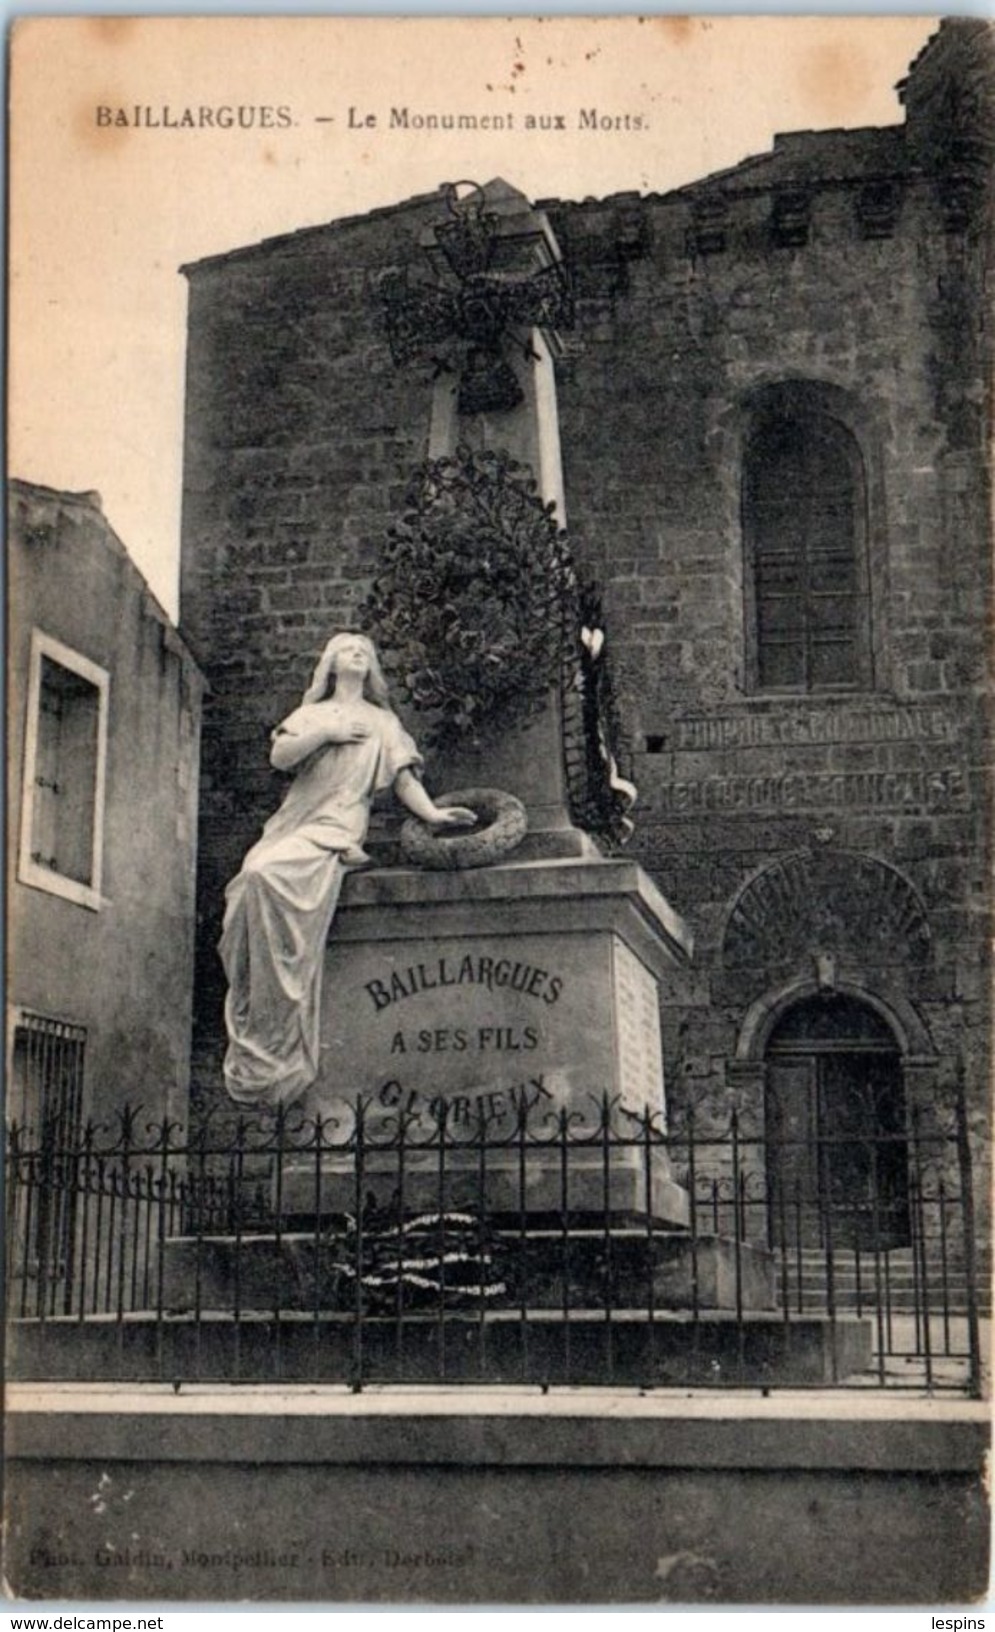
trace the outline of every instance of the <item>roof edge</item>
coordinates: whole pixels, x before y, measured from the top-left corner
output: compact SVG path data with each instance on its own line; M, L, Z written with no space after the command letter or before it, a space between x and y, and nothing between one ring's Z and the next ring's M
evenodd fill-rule
M217 266L248 259L260 254L269 253L277 248L326 234L339 232L368 221L395 216L412 209L443 200L446 183L441 183L437 189L427 193L413 195L399 202L352 214L266 238L250 245L237 247L181 264L178 269L186 278Z
M8 496L18 496L34 502L64 509L85 511L99 523L106 543L124 564L128 572L138 581L144 607L165 630L171 642L175 642L182 658L191 665L203 681L202 671L186 639L161 603L128 549L104 513L101 496L96 490L73 491L60 489L18 477L8 477L7 484Z

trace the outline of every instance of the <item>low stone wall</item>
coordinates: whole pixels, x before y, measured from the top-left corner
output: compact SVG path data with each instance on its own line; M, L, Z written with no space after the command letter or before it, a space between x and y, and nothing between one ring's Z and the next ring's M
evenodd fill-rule
M966 1402L853 1396L646 1396L621 1391L469 1394L440 1390L354 1395L331 1388L202 1388L188 1395L161 1386L135 1390L13 1385L9 1402L7 1580L21 1599L296 1601L331 1603L953 1603L980 1597L987 1583L988 1525L982 1469L989 1438L988 1408Z

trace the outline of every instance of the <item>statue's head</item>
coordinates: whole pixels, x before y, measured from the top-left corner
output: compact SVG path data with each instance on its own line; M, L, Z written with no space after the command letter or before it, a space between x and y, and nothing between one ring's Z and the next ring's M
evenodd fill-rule
M333 636L326 644L303 699L304 703L312 703L324 700L332 689L340 662L353 655L358 647L365 653L367 664L363 688L370 701L380 706L387 706L388 689L374 644L369 638L359 633L344 631Z

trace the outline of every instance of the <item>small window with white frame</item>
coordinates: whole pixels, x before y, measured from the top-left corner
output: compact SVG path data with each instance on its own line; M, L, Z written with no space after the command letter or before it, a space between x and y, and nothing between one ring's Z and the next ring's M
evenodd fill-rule
M95 910L101 906L102 850L109 677L106 670L37 629L32 636L27 704L19 866L19 880Z

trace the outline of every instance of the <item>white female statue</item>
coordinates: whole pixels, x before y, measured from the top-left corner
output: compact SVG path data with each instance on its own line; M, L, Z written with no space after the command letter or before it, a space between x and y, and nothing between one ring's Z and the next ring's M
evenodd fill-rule
M271 762L279 771L297 771L287 795L226 891L226 913L219 949L229 984L225 1010L228 1041L223 1073L230 1096L242 1104L273 1109L297 1099L318 1075L321 986L325 945L346 868L369 861L363 850L373 794L392 786L411 813L434 826L467 825L475 822L475 813L462 807L439 808L417 779L422 761L414 742L387 704L387 687L372 642L359 634L339 633L327 643L301 705L274 730Z

